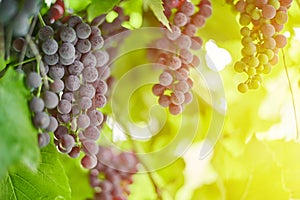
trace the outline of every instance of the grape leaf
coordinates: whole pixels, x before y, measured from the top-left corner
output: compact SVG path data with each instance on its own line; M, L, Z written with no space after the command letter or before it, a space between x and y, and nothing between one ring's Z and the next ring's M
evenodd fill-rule
M8 199L12 200L27 199L53 199L57 198L64 199L71 199L71 192L70 188L68 184L68 180L64 170L60 162L59 163L57 152L54 146L51 144L41 150L41 157L42 157L40 165L38 168L37 172L33 172L28 168L21 164L18 165L9 170L9 172L5 178L1 180L0 185L0 199Z
M201 187L195 190L192 197L192 200L197 200L201 199L208 200L217 200L224 199L224 194L222 194L221 189L216 182L215 183L204 185Z
M8 168L12 165L22 161L30 168L34 169L38 166L39 156L39 151L37 139L37 130L33 127L27 102L27 97L30 93L25 88L23 81L23 77L12 69L8 69L3 78L0 79L0 106L1 110L0 121L1 132L0 149L0 161L1 165L0 170L0 179L6 172Z
M88 5L93 1L91 0L80 1L76 0L65 0L65 2L67 5L69 7L76 11L80 11L85 10Z
M167 18L164 13L163 3L162 0L145 0L144 3L144 4L146 7L150 7L150 8L153 12L154 14L160 22L170 30L171 30L169 24L169 22Z
M5 67L5 61L4 57L5 53L5 48L4 33L3 27L4 26L0 25L0 71L4 69Z
M71 159L67 156L63 154L62 153L59 157L61 163L63 163L63 167L65 172L66 172L71 190L71 192L72 200L81 200L93 197L93 191L89 183L88 172L87 170L82 170L84 169L80 166L80 162L81 156L76 159Z
M141 27L143 21L142 14L142 0L127 0L129 1L122 2L121 7L123 8L125 15L127 15L130 17L128 22L123 22L123 26L130 29L136 29Z
M102 14L106 13L112 9L113 9L113 7L119 3L119 0L92 0L91 4L88 6L87 11L88 17L88 21L91 21L96 17Z

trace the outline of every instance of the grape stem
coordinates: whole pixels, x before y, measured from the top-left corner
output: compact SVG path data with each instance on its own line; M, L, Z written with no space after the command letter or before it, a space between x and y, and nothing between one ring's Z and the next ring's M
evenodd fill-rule
M37 59L34 57L23 61L9 66L10 67L12 67L13 68L18 66L21 65L31 62Z
M38 14L39 22L41 23L42 27L46 26L45 22L44 21L40 12Z
M151 171L143 161L140 158L138 159L140 163L147 172L147 174L155 190L157 195L157 199L159 200L163 200L162 194L162 190L161 189L156 182L155 178L153 177L153 173ZM134 151L137 152L137 147L135 143L132 139L130 135L128 138Z
M299 135L300 137L299 133L298 120L296 109L296 107L294 95L293 91L290 77L288 71L287 67L285 54L283 49L282 48L283 62L286 74L288 80L289 88L291 95L293 107L294 113L295 122L296 126L296 141L300 140L299 139Z

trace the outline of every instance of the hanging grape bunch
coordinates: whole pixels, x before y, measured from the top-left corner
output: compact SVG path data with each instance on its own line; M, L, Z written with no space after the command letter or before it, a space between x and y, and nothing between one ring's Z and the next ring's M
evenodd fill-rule
M109 59L109 55L106 51L101 49L104 44L104 40L98 27L92 26L86 23L78 16L70 16L67 20L61 21L57 21L50 25L45 25L38 30L37 39L33 41L36 45L42 60L38 60L23 65L22 69L26 74L26 84L31 90L33 98L29 101L29 107L33 114L33 123L39 130L38 139L40 147L44 147L49 143L50 139L49 133L54 133L54 142L60 152L65 153L74 158L78 157L81 151L86 155L81 160L82 166L86 168L93 168L97 162L96 154L98 153L98 146L96 142L100 135L101 126L104 122L104 115L97 109L104 107L107 102L107 97L106 95L108 88L106 81L110 74L110 69L107 65Z
M283 30L284 26L288 19L288 10L293 0L253 0L251 1L239 0L235 5L237 11L240 12L240 17L239 22L242 27L240 31L242 38L242 43L243 47L241 60L236 62L234 66L235 71L239 73L245 73L248 75L248 79L238 85L238 90L243 93L247 92L250 89L258 89L262 82L262 74L268 74L272 71L273 66L277 64L279 59L278 56L279 49L287 45L287 38L279 32Z
M193 54L191 50L197 50L201 48L203 42L201 38L195 35L198 29L204 26L207 18L211 16L212 12L211 4L209 0L202 0L196 7L192 2L184 0L180 1L165 0L164 3L166 16L170 19L172 31L166 30L163 38L156 41L156 49L151 54L151 59L161 67L163 68L163 71L159 77L159 83L155 84L152 89L154 95L158 97L159 104L164 107L168 107L171 114L176 115L182 113L184 104L189 104L193 98L191 91L193 85L193 81L189 76L190 72L189 71L191 67L197 67L200 62L199 56Z
M90 170L89 181L94 190L94 199L108 200L117 199L127 199L130 193L129 189L129 185L133 182L132 177L138 170L137 166L139 162L135 154L128 152L122 152L118 154L115 152L113 152L111 148L107 147L100 146L98 154L96 155L99 161L95 167ZM110 166L106 166L108 162Z

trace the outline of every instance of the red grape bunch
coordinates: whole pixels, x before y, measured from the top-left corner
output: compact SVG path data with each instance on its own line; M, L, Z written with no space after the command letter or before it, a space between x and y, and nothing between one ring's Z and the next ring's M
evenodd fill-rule
M171 114L175 115L180 114L183 110L183 105L191 102L193 98L191 91L193 85L193 81L189 76L191 67L198 67L200 60L198 56L193 54L192 50L197 50L201 48L203 42L201 38L196 35L198 29L204 26L207 18L211 16L212 12L211 4L209 0L202 0L196 7L192 2L184 0L179 1L169 0L165 0L164 3L166 16L170 19L172 31L166 30L163 38L158 39L156 42L156 49L151 51L151 59L163 69L163 71L159 77L159 83L155 84L152 89L154 95L159 97L158 101L161 106L168 107Z
M132 176L138 171L138 164L139 162L135 154L127 152L122 152L118 154L113 152L111 148L107 147L100 146L99 151L97 155L98 159L98 164L94 168L90 170L90 176L89 174L90 184L94 190L94 199L101 200L116 200L114 199L122 200L126 200L130 193L129 189L129 185L133 182ZM107 165L108 162L110 166Z
M245 73L248 75L248 79L238 85L238 90L243 93L247 92L250 89L258 89L262 82L262 74L268 74L272 71L273 66L277 64L279 59L278 56L279 49L287 45L287 40L285 36L279 32L283 30L284 26L288 19L288 10L293 0L239 0L235 5L236 10L241 13L240 14L239 22L242 27L240 31L242 38L241 43L242 41L243 48L241 52L242 56L241 60L236 62L234 66L235 71L239 73Z
M33 98L29 101L29 106L33 116L33 123L39 131L38 138L40 147L46 146L50 140L49 133L54 133L54 142L60 152L65 153L74 158L79 156L81 151L86 155L81 160L82 166L86 168L93 168L97 162L96 154L98 153L98 148L97 141L100 135L100 131L106 118L99 109L105 106L107 102L107 96L108 86L107 81L110 75L110 69L108 65L109 55L103 48L104 42L100 29L96 26L91 26L83 21L79 16L69 16L65 19L57 20L53 24L43 26L37 31L37 35L32 40L36 45L38 52L41 57L41 62L36 61L25 64L22 69L25 73L26 81L27 86L31 89ZM19 42L14 42L15 46Z

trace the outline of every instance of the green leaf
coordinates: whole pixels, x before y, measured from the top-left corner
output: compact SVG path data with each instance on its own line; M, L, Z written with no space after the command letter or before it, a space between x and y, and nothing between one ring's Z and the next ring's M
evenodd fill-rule
M96 17L102 14L104 14L108 12L113 9L113 7L119 3L119 0L92 0L92 3L88 6L87 11L88 17L88 21L91 21Z
M6 64L5 61L4 57L5 53L5 47L4 34L4 30L2 24L0 24L0 72L4 69Z
M213 183L213 184L204 185L201 187L195 190L194 192L191 200L200 200L198 199L205 200L219 200L224 199L223 196L223 195L219 186L217 183Z
M20 200L21 199L46 199L48 200L57 198L64 199L71 199L71 192L68 184L68 180L64 170L61 164L58 159L57 151L53 145L49 145L42 149L41 152L42 161L41 162L37 172L33 172L28 168L24 165L20 164L11 169L8 174L5 178L1 180L0 185L0 199Z
M81 200L94 197L93 196L93 190L89 183L88 170L82 168L80 164L80 161L81 157L76 158L78 159L73 159L69 157L64 154L60 154L59 158L61 162L68 178L69 183L71 190L71 192L72 200Z
M136 29L141 27L143 21L142 12L143 11L142 8L143 3L142 0L127 0L129 1L125 1L120 5L123 9L126 16L127 14L129 17L129 21L127 22L123 22L122 26L128 27L131 29Z
M67 6L75 11L81 11L86 9L88 5L93 1L91 0L80 1L76 0L65 0L65 2Z
M169 22L167 18L164 13L164 9L162 0L145 0L144 3L144 4L146 7L150 7L150 8L159 21L170 30L171 30L169 24Z
M6 172L8 168L12 165L22 161L30 168L34 169L38 166L39 156L39 151L37 139L37 131L32 125L30 113L27 102L27 98L29 94L24 85L22 76L12 69L9 69L0 81L0 106L1 110L0 121L1 132L0 149L0 161L1 165L0 170L0 180Z

